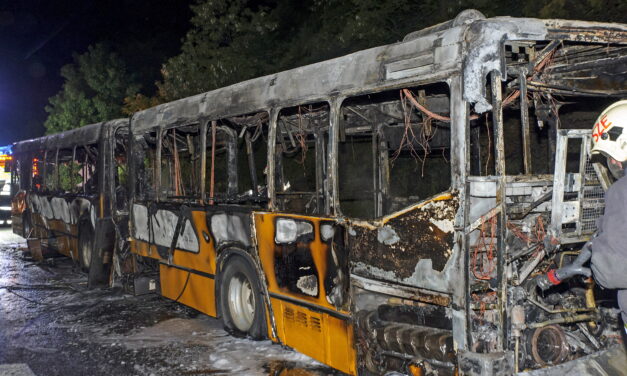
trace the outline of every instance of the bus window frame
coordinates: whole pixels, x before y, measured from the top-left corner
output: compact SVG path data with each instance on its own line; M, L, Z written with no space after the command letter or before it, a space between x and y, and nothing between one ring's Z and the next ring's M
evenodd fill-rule
M206 126L207 121L200 119L193 120L182 123L173 123L167 126L158 128L157 133L157 140L155 152L155 165L156 175L153 184L153 189L155 189L155 202L175 202L179 203L186 202L204 202L204 181L197 181L200 193L196 195L182 198L173 197L169 197L162 192L162 179L161 156L163 149L163 141L168 132L186 126L197 126L200 139L199 145L202 147L206 141L203 130ZM204 167L205 150L201 150L200 154L201 164L201 169ZM196 179L203 179L204 174L201 172ZM133 137L130 131L128 137ZM113 133L116 134L117 130Z
M331 211L333 216L338 217L345 217L342 212L340 203L339 186L339 150L341 114L342 106L347 99L368 95L380 93L383 91L365 91L350 95L333 98L329 118L330 119L329 146L329 157L328 168L330 168L328 175L330 191L332 192L330 201L332 206ZM434 80L405 83L401 86L388 88L387 91L420 87L438 84L445 84L448 90L450 124L449 144L450 152L449 168L450 177L449 188L439 193L442 193L456 189L457 181L454 169L457 162L462 161L468 164L468 158L459 158L458 152L455 147L457 134L456 133L460 132L454 124L457 118L456 114L455 101L456 96L452 91L460 89L453 83L460 78L450 79ZM377 215L371 220L376 221L392 214L385 215ZM411 204L414 205L429 199L425 198ZM375 202L375 207L380 204ZM377 170L381 173L381 167ZM466 122L468 126L468 120L465 119Z
M322 167L321 171L317 171L319 167L316 162L316 174L321 173L325 174L327 182L322 184L322 193L320 197L322 201L322 211L314 215L307 214L302 212L289 214L295 214L320 217L325 217L333 215L330 202L333 200L333 187L330 182L336 180L331 178L331 173L333 170L329 167L332 163L332 157L331 146L333 138L334 128L333 111L335 98L325 97L324 98L314 99L301 103L295 103L288 106L274 107L269 110L269 131L268 136L267 157L268 169L267 173L268 205L269 210L275 212L285 212L284 210L280 210L278 206L276 185L277 163L276 157L277 131L279 118L283 110L301 106L305 106L315 104L326 104L328 107L328 128L327 135L328 139L326 143L327 151L327 155L325 159L326 165Z

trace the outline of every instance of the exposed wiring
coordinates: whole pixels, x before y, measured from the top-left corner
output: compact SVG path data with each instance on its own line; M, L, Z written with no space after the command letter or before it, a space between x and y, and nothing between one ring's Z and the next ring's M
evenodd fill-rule
M493 216L487 220L484 216L482 218L480 230L480 237L478 242L474 249L473 256L471 263L471 267L474 277L480 280L488 280L492 279L492 275L496 267L495 256L496 244L495 244L497 224L497 216ZM486 223L490 225L489 232L490 230L489 242L486 241Z

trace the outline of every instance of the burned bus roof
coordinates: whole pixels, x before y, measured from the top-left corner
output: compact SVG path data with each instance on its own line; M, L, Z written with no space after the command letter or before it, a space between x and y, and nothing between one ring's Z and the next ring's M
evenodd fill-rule
M28 151L73 147L73 146L91 144L98 142L103 127L111 127L128 124L128 119L118 119L87 125L82 127L73 129L63 132L28 140L21 141L14 144L14 152L18 153Z
M455 19L408 35L402 42L377 47L329 60L245 81L226 87L167 103L136 113L131 120L131 129L134 134L139 134L155 127L166 127L176 123L193 121L200 118L216 119L301 104L323 101L335 96L343 97L427 82L444 81L453 74L464 74L464 99L474 105L475 112L482 113L492 108L484 93L486 76L490 71L497 70L505 77L506 69L499 52L504 40L516 41L533 40L562 40L627 44L627 25L578 21L501 17L486 19L479 11L467 10L458 15Z

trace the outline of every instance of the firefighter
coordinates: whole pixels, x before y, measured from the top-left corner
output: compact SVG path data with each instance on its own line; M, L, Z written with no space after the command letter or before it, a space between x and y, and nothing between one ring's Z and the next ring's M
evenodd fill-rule
M618 303L622 313L623 322L627 332L627 178L625 174L627 167L627 100L622 100L611 105L601 113L593 128L592 141L592 153L606 156L608 169L617 180L612 185L605 194L605 210L604 214L597 223L598 230L597 235L589 244L587 248L591 249L591 267L595 281L603 287L611 289L618 289Z
M556 270L552 270L536 279L537 285L544 290L576 275L592 276L600 286L610 289L617 289L619 306L622 312L622 317L627 333L627 179L626 175L627 167L627 100L622 100L613 104L603 111L594 125L592 136L592 154L599 154L607 158L607 167L616 180L605 194L605 211L603 217L599 218L597 224L598 230L593 239L585 244L580 254L573 263ZM583 265L590 260L591 269Z

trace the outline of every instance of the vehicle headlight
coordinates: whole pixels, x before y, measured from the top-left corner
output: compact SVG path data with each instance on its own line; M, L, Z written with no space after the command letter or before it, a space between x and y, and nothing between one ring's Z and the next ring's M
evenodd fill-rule
M11 210L11 206L0 206L0 210L3 211L9 211Z
M286 244L295 242L300 236L309 234L313 233L313 227L311 223L304 221L297 221L292 219L280 218L276 222L275 242L278 244Z

